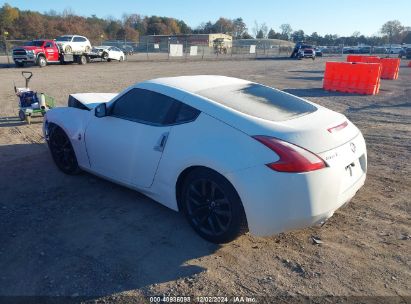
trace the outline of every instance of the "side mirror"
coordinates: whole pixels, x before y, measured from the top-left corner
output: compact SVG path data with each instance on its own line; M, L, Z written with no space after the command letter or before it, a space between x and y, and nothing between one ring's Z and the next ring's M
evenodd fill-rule
M99 118L104 117L108 114L107 113L106 103L102 103L98 105L95 109L95 116Z

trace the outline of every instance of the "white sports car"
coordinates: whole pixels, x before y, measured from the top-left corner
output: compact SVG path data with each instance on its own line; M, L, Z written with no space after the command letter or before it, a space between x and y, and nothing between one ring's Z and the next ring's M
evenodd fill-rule
M290 94L259 84L239 79L220 76L185 76L150 80L135 84L119 94L91 93L69 95L69 107L51 109L45 116L43 128L54 162L64 173L73 174L84 170L141 192L172 209L182 211L195 231L209 241L218 243L227 242L248 230L253 234L264 236L322 223L334 214L336 210L349 201L364 184L367 168L366 146L362 134L345 116Z
M64 36L60 36L55 39L56 42L62 50L66 53L70 53L85 52L87 53L91 51L91 44L89 40L85 37L77 35L62 35Z
M125 60L125 56L124 52L120 49L114 46L97 46L95 47L91 50L103 59L108 61L115 60L116 60L121 62Z

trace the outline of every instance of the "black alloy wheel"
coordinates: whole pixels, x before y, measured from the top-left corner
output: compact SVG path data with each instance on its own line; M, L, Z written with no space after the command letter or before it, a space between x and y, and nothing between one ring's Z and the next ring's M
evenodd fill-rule
M63 172L67 174L73 175L79 173L80 171L75 153L71 143L68 137L64 131L59 127L56 126L50 130L50 134L48 143L54 161L59 169Z
M239 197L232 185L222 176L216 172L206 169L200 169L194 171L186 178L183 189L183 209L189 222L196 232L205 239L214 243L223 243L228 242L247 231L247 223L243 207Z

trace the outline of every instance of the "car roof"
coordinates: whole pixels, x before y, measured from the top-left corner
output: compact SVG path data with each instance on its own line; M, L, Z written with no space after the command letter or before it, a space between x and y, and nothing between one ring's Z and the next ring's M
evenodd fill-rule
M159 78L146 81L144 83L151 83L166 86L172 87L192 93L196 93L203 90L229 85L240 84L246 84L251 82L237 78L217 75L197 75L193 76L185 76L171 77Z
M81 37L86 38L86 37L79 35L61 35L58 37Z

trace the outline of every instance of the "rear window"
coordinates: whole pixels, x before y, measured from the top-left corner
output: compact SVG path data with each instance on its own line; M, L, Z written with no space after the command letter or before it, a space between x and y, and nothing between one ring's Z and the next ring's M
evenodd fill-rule
M35 41L31 41L24 44L24 46L34 46L41 47L43 45L44 41L40 40L33 40Z
M314 112L317 108L301 99L278 90L254 83L240 84L224 86L198 91L197 94L217 102L245 114L272 121L283 121L305 115Z
M61 42L70 42L72 38L71 36L60 36L56 38L56 41Z

